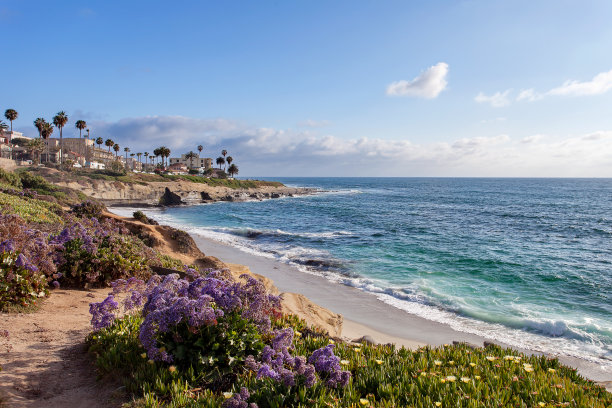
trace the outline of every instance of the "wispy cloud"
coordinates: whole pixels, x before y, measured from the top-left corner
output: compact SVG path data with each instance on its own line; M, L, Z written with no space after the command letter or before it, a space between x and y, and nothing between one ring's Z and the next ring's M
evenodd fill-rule
M316 120L308 119L297 123L297 126L300 127L316 128L325 127L331 125L331 122L327 120Z
M583 96L600 95L612 90L612 70L595 75L590 81L567 80L560 86L556 87L544 92L539 92L532 88L521 90L515 98L516 101L523 101L532 102L540 100L550 96ZM494 107L503 107L511 104L511 98L508 97L512 91L509 89L503 92L498 92L490 96L487 96L481 92L475 97L475 101L481 103L489 103Z
M402 80L391 83L387 88L386 93L391 96L412 96L430 99L436 98L447 86L447 81L446 79L449 69L448 63L441 62L431 67L412 80Z
M511 88L503 92L497 92L492 95L488 96L481 92L474 98L476 102L481 103L487 103L494 107L501 107L508 106L511 102L508 96L511 92Z
M234 158L243 175L300 175L323 176L327 175L362 176L382 175L403 176L612 176L612 131L602 131L573 136L535 135L515 139L506 134L463 138L452 141L433 143L417 143L407 140L392 140L381 138L341 138L308 130L301 131L256 127L228 119L201 119L177 116L125 118L116 122L94 121L90 124L92 136L112 139L136 151L151 151L162 144L170 147L173 155L194 150L199 143L205 146L204 154L216 158L222 149L227 149Z

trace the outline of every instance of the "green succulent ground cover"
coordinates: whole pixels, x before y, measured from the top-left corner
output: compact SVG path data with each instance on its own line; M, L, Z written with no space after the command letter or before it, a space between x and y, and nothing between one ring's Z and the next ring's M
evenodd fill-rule
M138 340L138 328L141 322L141 317L128 316L115 322L113 326L91 334L88 338L90 350L96 357L96 364L101 374L121 378L126 388L135 398L131 406L147 407L221 407L227 398L245 386L252 392L249 401L257 401L260 407L528 407L611 407L612 395L599 386L581 377L574 369L561 365L558 360L540 356L526 356L515 351L495 346L476 349L463 345L423 348L413 351L391 345L352 344L337 342L333 353L340 357L343 369L352 371L351 383L345 388L332 389L317 385L311 388L290 389L278 382L268 379L257 379L255 374L246 370L240 374L231 389L213 391L202 385L203 373L148 360ZM315 350L335 341L322 333L307 328L304 322L294 317L284 317L275 321L275 327L293 327L296 333L294 339L295 355L309 355Z
M179 180L184 180L196 183L207 184L214 187L218 186L231 188L234 189L238 189L255 188L265 186L280 187L284 184L278 182L255 180L222 179L212 178L208 178L192 175L163 175L164 179L176 181Z
M0 213L9 214L16 214L28 222L43 223L51 223L63 224L63 219L57 214L62 210L59 205L45 201L36 199L21 197L0 192Z

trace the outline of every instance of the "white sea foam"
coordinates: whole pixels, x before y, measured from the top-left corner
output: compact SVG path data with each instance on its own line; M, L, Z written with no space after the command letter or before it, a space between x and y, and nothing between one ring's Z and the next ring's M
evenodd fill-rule
M560 356L564 355L579 358L599 364L602 370L612 373L612 351L609 346L595 340L592 334L576 328L575 322L560 320L547 320L539 318L527 318L520 321L505 321L504 324L487 322L458 314L431 303L428 297L415 288L411 291L405 288L395 287L382 280L360 277L347 277L335 271L321 270L303 265L296 261L307 259L327 259L330 255L324 251L304 247L263 243L252 240L230 228L223 227L211 228L192 226L179 223L174 218L154 209L139 209L161 223L182 229L209 239L229 245L250 254L264 257L295 266L299 270L305 273L321 276L331 281L354 287L372 294L381 301L406 312L423 318L450 326L453 330L473 334L507 344L513 347ZM112 208L113 213L124 216L130 216L139 208ZM325 238L353 234L348 231L336 231L312 236ZM279 230L269 230L273 234L301 235Z

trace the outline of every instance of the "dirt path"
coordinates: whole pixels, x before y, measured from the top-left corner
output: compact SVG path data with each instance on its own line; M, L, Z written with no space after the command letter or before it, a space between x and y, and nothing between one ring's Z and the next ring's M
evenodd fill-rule
M3 369L0 375L0 406L12 407L68 407L81 408L116 407L121 405L123 396L118 385L96 381L96 372L91 357L86 353L85 337L91 331L89 309L89 303L104 300L109 289L90 290L54 290L38 312L27 314L0 314L0 330L9 330L9 339L0 338L0 363Z

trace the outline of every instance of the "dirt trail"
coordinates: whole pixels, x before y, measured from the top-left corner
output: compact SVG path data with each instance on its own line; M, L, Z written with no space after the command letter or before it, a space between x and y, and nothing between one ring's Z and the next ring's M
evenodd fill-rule
M9 330L9 339L0 338L0 363L3 369L0 375L0 406L12 407L48 407L101 408L121 406L123 396L119 385L96 380L96 372L92 358L86 353L85 337L91 330L88 303L103 301L110 289L98 289L90 291L61 289L52 291L52 295L45 301L40 310L30 314L0 314L0 330Z

